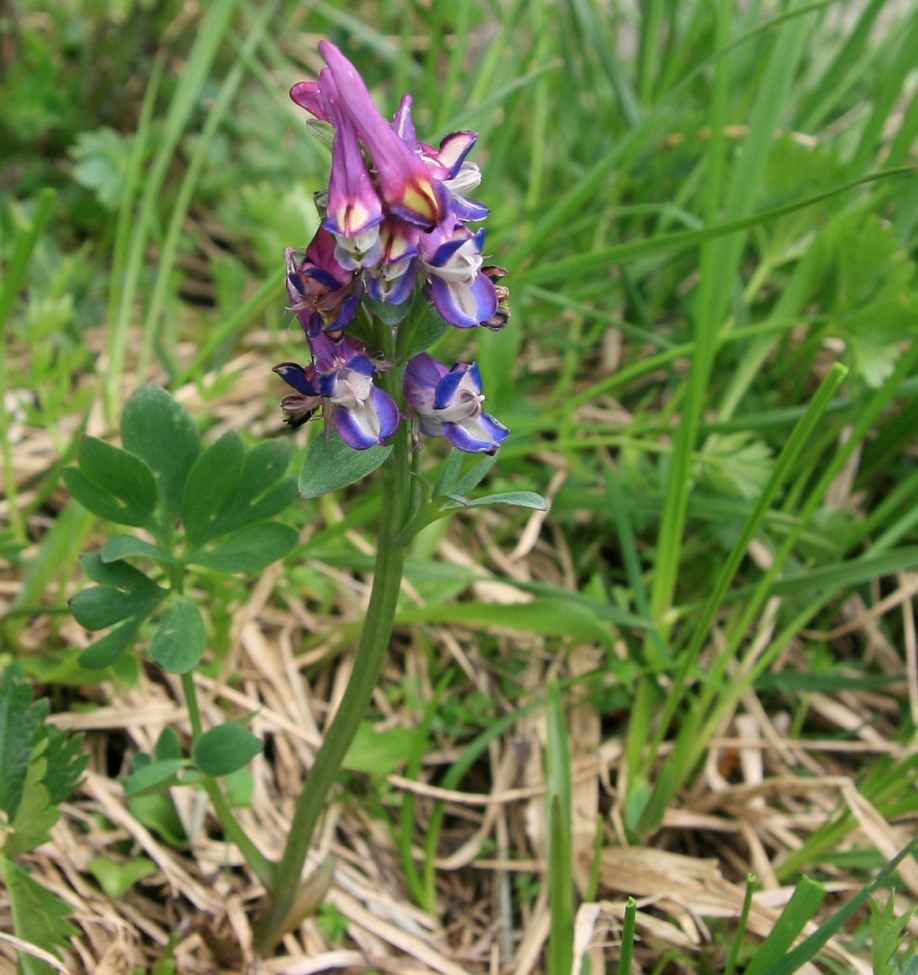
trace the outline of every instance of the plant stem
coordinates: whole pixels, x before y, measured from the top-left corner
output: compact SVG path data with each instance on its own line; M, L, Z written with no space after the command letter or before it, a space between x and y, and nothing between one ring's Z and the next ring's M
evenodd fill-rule
M277 866L272 902L256 927L256 949L263 953L270 949L286 931L292 921L304 866L316 826L345 757L372 700L388 647L402 579L405 549L394 541L404 522L410 486L408 437L403 425L393 438L394 450L381 469L381 491L382 505L372 591L350 679L332 723L326 731L304 788L299 797L284 852ZM401 385L401 370L394 368L385 375L385 385L397 390Z
M269 890L275 874L275 866L258 848L245 831L234 815L224 793L215 779L202 773L201 782L210 799L216 814L226 834L238 848L253 871ZM192 674L182 674L181 680L192 729L193 740L202 735L203 727Z

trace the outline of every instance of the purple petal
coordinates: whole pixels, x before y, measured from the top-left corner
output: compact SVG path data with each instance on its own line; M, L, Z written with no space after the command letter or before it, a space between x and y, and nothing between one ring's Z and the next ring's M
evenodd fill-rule
M334 411L334 422L343 440L354 449L363 450L382 443L395 432L399 421L398 407L389 395L375 386L367 402L358 407L352 408L336 407Z
M498 302L497 295L493 284L483 273L479 273L471 282L451 282L438 277L431 277L429 284L429 297L444 320L455 326L462 328L474 327L490 319L496 313Z
M289 93L292 100L298 105L320 120L330 122L319 84L315 82L300 82L293 85Z
M477 418L465 420L461 423L443 423L443 432L447 439L457 448L466 452L479 452L493 454L509 434L509 429L489 414L482 412Z
M319 391L313 383L304 368L297 363L285 362L273 367L273 371L279 375L282 379L299 392L307 396L319 396Z

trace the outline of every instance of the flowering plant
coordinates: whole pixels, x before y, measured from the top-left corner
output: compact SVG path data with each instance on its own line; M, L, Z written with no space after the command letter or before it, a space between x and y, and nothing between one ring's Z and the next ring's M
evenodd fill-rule
M111 667L153 626L148 656L161 670L179 677L189 716L191 743L187 751L171 728L164 731L151 754L139 755L123 785L131 797L184 785L203 787L224 830L266 890L266 904L257 928L257 947L263 954L317 904L330 872L321 869L304 884L303 872L317 822L371 700L389 643L408 543L421 528L461 507L500 503L544 509L544 499L524 490L466 499L486 475L509 429L483 409L484 394L477 364L441 364L427 350L451 328L503 328L509 317L503 269L483 264L484 231L468 228L487 217L487 209L463 195L479 183L479 171L466 157L477 137L471 132L453 133L436 150L416 137L407 95L391 123L381 117L357 71L335 46L326 42L320 47L328 66L316 81L294 85L292 99L332 131L332 168L327 190L317 195L323 222L304 252L286 251L287 292L308 344L307 362L282 362L274 370L292 389L281 405L291 428L321 414L325 430L311 439L297 484L287 476L290 444L275 438L246 452L238 435L229 432L203 449L195 423L183 407L158 386L143 386L127 403L121 421L122 448L88 436L64 478L73 496L92 513L136 532L116 534L82 564L94 585L71 599L73 616L88 630L108 630L80 655L81 666ZM381 484L380 516L372 587L351 676L299 797L284 850L276 862L267 856L236 818L223 778L239 770L261 750L261 741L238 720L205 728L193 676L207 649L206 617L187 584L193 565L215 572L259 571L294 548L298 532L275 519L297 496L314 497L354 482L379 468ZM419 437L443 437L454 446L431 486L420 469ZM463 456L484 454L464 469Z

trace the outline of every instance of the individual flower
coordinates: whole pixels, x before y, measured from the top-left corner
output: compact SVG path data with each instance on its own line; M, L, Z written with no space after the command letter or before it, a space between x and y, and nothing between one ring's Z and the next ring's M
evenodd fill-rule
M428 234L420 241L421 265L428 279L428 295L440 314L447 322L462 328L473 327L491 319L498 309L498 298L495 286L483 269L483 259L481 254L485 232L483 228L474 234L455 219L435 233Z
M420 431L427 436L445 436L455 447L467 452L495 453L510 431L505 426L481 408L485 398L481 389L481 379L477 364L456 363L449 369L426 352L409 359L405 372L404 389L406 399L418 418Z
M293 362L284 362L274 367L273 371L297 391L284 397L281 404L285 421L295 428L310 420L322 405L318 374L313 364L305 367Z
M296 314L308 337L323 331L337 331L346 327L353 318L363 293L363 282L338 262L335 256L335 239L327 230L320 228L304 254L289 248L285 253L287 277L287 289L292 311Z

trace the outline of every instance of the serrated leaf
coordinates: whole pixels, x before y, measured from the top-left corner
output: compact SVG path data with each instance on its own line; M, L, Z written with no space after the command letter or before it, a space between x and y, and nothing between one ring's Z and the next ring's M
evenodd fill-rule
M158 868L155 862L145 857L136 857L119 863L107 857L100 856L91 858L87 866L106 894L112 898L120 898L126 893L139 881L155 873Z
M50 707L47 698L32 702L33 693L30 685L16 664L6 668L0 681L0 767L3 773L0 777L0 808L10 822L14 819L21 803L32 752L36 742L38 730Z
M190 547L198 547L213 537L211 530L216 523L221 510L234 493L242 476L245 452L241 438L233 431L229 431L203 451L192 466L184 485L181 512L186 532L187 542Z
M139 388L126 403L122 416L121 431L124 448L144 461L154 473L165 518L172 519L179 510L185 480L200 451L200 439L193 420L180 404L161 388L150 383Z
M34 880L26 868L11 861L2 861L1 865L13 920L13 929L17 937L60 958L60 949L68 946L70 938L80 933L66 918L71 912L70 906L53 893ZM20 975L56 975L55 970L45 962L23 952L20 956Z
M47 761L36 750L32 755L23 789L22 800L15 816L9 824L9 832L3 845L3 855L13 857L29 852L50 839L49 831L59 817L59 810L51 804L50 794L43 782L47 769Z
M126 776L122 778L126 796L136 796L145 792L161 790L174 783L178 772L189 765L188 760L181 758L175 758L148 762L135 768Z
M533 492L521 491L497 493L485 497L468 500L447 502L442 506L442 510L455 510L463 508L470 508L501 504L544 511L548 510L548 503L543 497Z
M356 450L347 445L334 430L327 435L321 434L315 437L309 446L299 476L299 492L302 498L314 498L359 481L382 465L391 453L393 447L377 445L364 450Z
M697 460L697 472L700 480L712 490L723 495L752 499L757 498L772 472L773 460L769 448L746 431L711 435L706 440Z
M79 470L90 482L116 499L139 522L150 521L157 502L157 492L155 479L151 470L141 459L131 453L92 436L84 436L81 441L78 456Z
M78 786L89 757L83 750L83 735L59 729L50 724L45 726L47 734L47 746L43 754L48 766L43 781L49 793L50 800L54 805L58 805L69 797Z
M298 541L298 533L294 528L278 522L262 521L247 525L225 536L214 546L206 550L189 554L188 561L221 572L259 572L291 551Z
M193 760L200 771L207 775L215 777L229 774L243 767L262 750L262 741L241 725L236 723L228 723L208 730L195 741L192 752Z
M164 612L149 649L150 657L166 672L176 674L189 673L200 661L206 648L206 631L201 613L195 602L186 596L179 596Z
M142 620L133 616L100 639L95 641L82 651L78 659L79 666L92 670L98 670L109 666L115 662L119 656L126 652L137 637Z
M111 563L134 557L144 557L161 564L176 565L178 560L149 542L131 535L115 535L107 540L103 545L100 551L100 557L104 563Z

